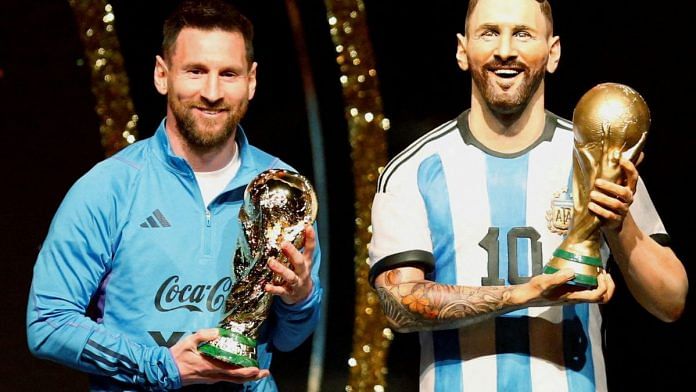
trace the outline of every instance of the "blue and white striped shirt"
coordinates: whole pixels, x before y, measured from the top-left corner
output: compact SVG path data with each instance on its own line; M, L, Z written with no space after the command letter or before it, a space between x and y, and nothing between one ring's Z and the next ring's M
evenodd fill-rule
M372 210L373 237L370 246L370 257L373 274L408 263L413 266L413 254L430 252L436 263L427 278L438 283L470 286L519 284L539 272L563 239L560 229L570 220L569 209L553 208L553 201L561 202L573 196L568 187L572 174L573 136L571 123L547 112L545 128L538 140L525 150L514 154L502 154L489 150L474 138L468 128L468 111L424 135L391 161L381 175ZM601 345L601 317L596 303L570 306L524 308L462 329L421 333L421 361L420 390L426 391L606 391L605 371ZM648 234L665 233L664 228L641 180L631 212L638 225ZM609 250L603 245L602 254L605 263Z

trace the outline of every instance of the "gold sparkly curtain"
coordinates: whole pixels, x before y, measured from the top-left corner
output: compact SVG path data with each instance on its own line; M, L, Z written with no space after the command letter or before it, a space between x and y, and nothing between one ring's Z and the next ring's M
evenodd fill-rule
M340 80L344 98L345 114L348 124L353 166L355 193L355 254L356 296L352 354L349 360L350 374L346 391L383 391L385 387L386 361L389 344L393 336L379 305L379 299L368 283L367 245L371 236L371 223L370 212L379 172L387 162L386 132L389 128L389 120L384 117L372 46L368 34L364 3L360 0L325 0L329 25L336 52L336 59L340 69Z
M103 0L68 0L73 10L84 49L87 64L91 70L91 83L96 102L95 110L100 120L101 145L108 157L137 139L137 116L134 112L133 104L129 94L128 78L124 69L120 47L113 23L115 19L112 6Z

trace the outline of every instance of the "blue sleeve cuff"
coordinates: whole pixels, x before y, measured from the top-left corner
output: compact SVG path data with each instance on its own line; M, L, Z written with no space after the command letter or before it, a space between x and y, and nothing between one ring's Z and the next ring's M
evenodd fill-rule
M323 291L319 285L315 281L313 285L312 292L305 299L294 304L287 304L279 298L276 302L276 305L283 314L290 313L301 313L315 306L317 302L319 302Z
M153 390L167 390L178 389L182 387L181 380L178 368L170 351L165 347L153 347L154 352L152 356L152 360L145 369L145 375L147 379L146 385L154 386Z

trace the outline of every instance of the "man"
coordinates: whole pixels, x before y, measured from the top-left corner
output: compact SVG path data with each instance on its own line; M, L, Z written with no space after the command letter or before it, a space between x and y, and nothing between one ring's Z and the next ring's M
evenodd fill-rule
M601 321L597 303L606 303L614 292L614 283L607 273L600 274L596 289L571 290L564 284L574 278L573 270L562 270L553 274L532 276L531 271L539 271L563 239L561 231L548 228L546 214L553 199L567 195L572 163L573 139L572 124L544 110L544 75L557 69L561 50L559 37L553 36L550 4L544 0L473 0L469 2L464 36L458 34L457 61L461 69L472 73L471 109L425 135L392 160L381 174L372 210L373 237L370 245L371 275L389 322L400 332L421 331L421 391L583 391L606 390L600 331ZM596 180L588 209L602 219L602 232L633 295L649 312L666 322L677 319L683 311L688 283L683 266L673 252L650 237L666 239L663 226L632 162L620 161L625 180L620 185ZM604 262L609 252L602 251Z
M294 269L270 259L267 266L284 279L282 284L265 286L266 291L276 295L269 320L263 325L258 348L259 368L239 368L198 354L197 346L216 337L226 298L234 282L232 260L240 228L237 219L245 186L259 173L270 168L290 168L286 164L250 145L239 124L255 91L257 65L253 60L252 25L241 13L220 0L184 1L165 22L162 55L156 57L154 80L157 90L167 97L167 114L154 136L129 147L94 167L73 186L58 210L37 261L28 305L27 328L30 350L36 355L90 373L90 385L93 390L176 389L193 383L236 382L219 388L227 390L277 390L269 371L272 349L293 350L312 332L318 320L321 291L318 280L319 252L313 228L308 226L303 254L288 243L282 246ZM97 316L87 317L89 303L96 304Z

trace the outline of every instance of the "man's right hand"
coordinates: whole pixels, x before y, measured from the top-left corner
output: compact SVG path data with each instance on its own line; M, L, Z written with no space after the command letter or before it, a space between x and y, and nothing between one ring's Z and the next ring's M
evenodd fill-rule
M179 370L182 386L193 384L210 384L222 381L236 383L243 383L260 379L269 375L271 373L266 369L260 369L256 367L241 367L224 363L201 354L198 350L198 346L203 343L212 340L218 336L218 330L215 328L201 330L181 340L169 349Z
M511 295L511 302L519 305L528 306L548 306L588 302L595 303L605 303L609 301L613 295L615 289L615 285L610 275L603 271L597 278L598 286L593 289L583 289L578 286L567 285L566 283L574 278L574 274L572 270L568 269L564 269L552 274L543 274L532 277L529 282L517 286Z

